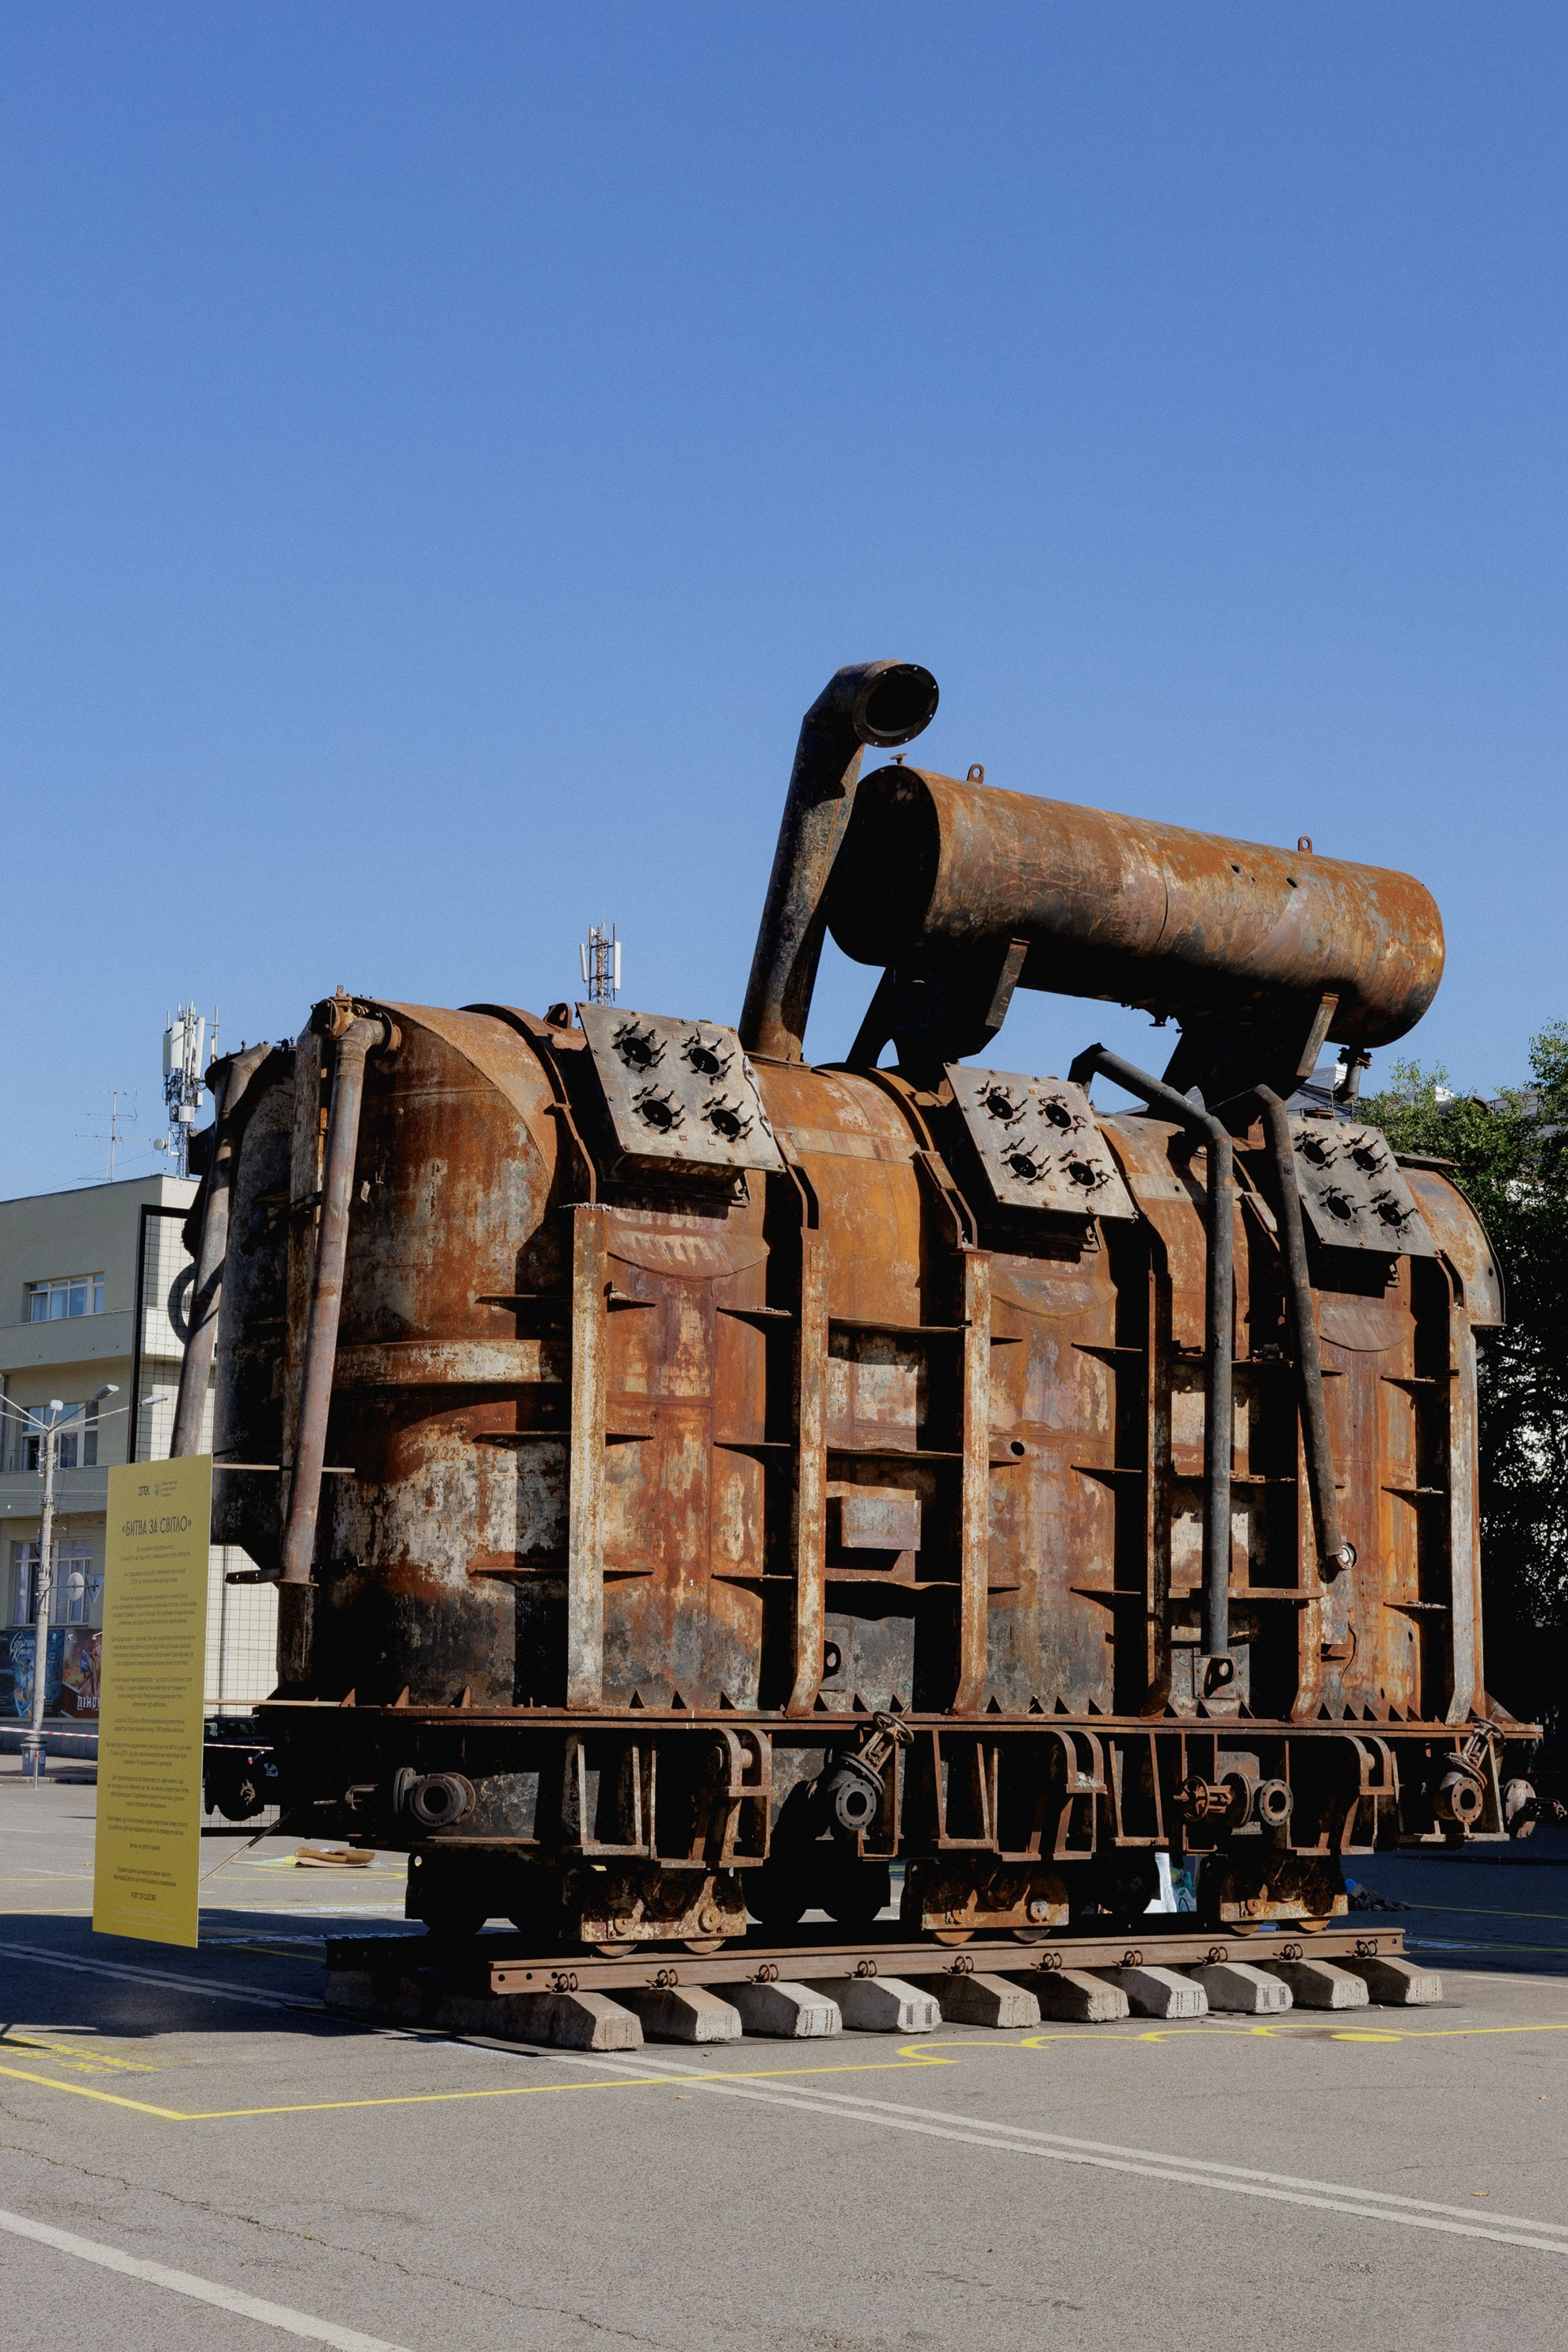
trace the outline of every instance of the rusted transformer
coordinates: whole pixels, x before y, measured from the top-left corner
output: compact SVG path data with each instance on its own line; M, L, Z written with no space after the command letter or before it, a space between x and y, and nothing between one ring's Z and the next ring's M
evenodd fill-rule
M1409 877L1045 803L893 764L860 783L862 748L916 736L936 706L926 672L879 663L837 674L805 724L740 1027L605 1006L443 1010L337 993L292 1046L216 1070L216 1145L195 1212L204 1316L217 1315L216 1533L280 1582L279 1687L260 1713L310 1827L412 1853L410 1911L453 1933L506 1916L552 1947L724 1938L821 1905L847 1926L874 1916L901 1860L905 1922L955 1941L983 1927L1038 1940L1085 1914L1142 1910L1162 1851L1200 1858L1200 1909L1226 1927L1342 1912L1346 1854L1505 1834L1504 1743L1529 1736L1483 1690L1478 1549L1475 1335L1501 1318L1499 1275L1479 1220L1438 1166L1397 1158L1352 1103L1284 1108L1330 1038L1358 1059L1420 1017L1442 969L1437 909ZM1064 1080L1004 1071L990 1045L1020 983L1139 1003L1181 1024L1167 1083L1090 1047ZM801 1040L826 923L848 952L886 967L847 1064L807 1066ZM1087 1092L1103 1072L1142 1105L1107 1116Z

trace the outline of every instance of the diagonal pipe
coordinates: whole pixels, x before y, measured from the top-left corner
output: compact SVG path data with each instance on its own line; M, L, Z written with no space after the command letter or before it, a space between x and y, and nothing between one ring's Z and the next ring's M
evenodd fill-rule
M366 1060L369 1051L390 1041L388 1024L380 1018L354 1014L338 1028L322 1180L320 1228L307 1330L298 1421L293 1442L289 1507L282 1546L280 1582L296 1586L310 1583L335 1360ZM337 999L324 1009L334 1028L342 1018Z
M1205 1479L1203 1629L1206 1694L1216 1692L1235 1678L1229 1635L1229 1601L1232 1527L1234 1301L1233 1161L1231 1135L1218 1118L1198 1108L1178 1091L1096 1044L1076 1058L1068 1073L1073 1084L1083 1085L1099 1073L1205 1140L1208 1153L1206 1229Z

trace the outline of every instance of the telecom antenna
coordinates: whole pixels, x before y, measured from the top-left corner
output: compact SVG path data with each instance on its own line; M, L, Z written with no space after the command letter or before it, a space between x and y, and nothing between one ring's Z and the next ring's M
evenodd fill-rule
M135 1124L139 1115L134 1108L121 1110L119 1106L122 1102L135 1103L138 1089L111 1089L109 1093L108 1130L78 1131L81 1139L108 1143L107 1181L115 1181L117 1156L121 1146L128 1140L125 1131L128 1126ZM89 1115L103 1116L101 1112L95 1110Z
M615 1003L621 983L621 944L615 926L590 925L587 942L580 945L580 962L583 982L591 1003Z
M194 1002L177 1008L165 1027L163 1050L163 1092L169 1116L169 1134L155 1140L154 1148L172 1155L174 1173L182 1179L189 1177L189 1135L205 1098L203 1082L207 1024L196 1012ZM212 1024L212 1043L216 1054L218 1022L216 1007Z

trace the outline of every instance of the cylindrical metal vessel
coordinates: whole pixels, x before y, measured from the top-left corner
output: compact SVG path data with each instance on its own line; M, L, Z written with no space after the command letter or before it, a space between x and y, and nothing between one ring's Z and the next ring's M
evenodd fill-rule
M1440 915L1428 891L1407 875L1012 793L905 766L890 766L862 781L827 898L829 929L841 950L859 961L894 966L913 951L1018 937L1029 942L1020 985L1142 1006L1177 1018L1292 999L1339 998L1328 1035L1360 1047L1402 1037L1429 1006L1441 977L1445 950Z
M337 995L258 1071L220 1173L233 1187L216 1358L215 1532L279 1581L279 1685L261 1711L286 1786L316 1831L410 1852L410 1913L448 1931L510 1916L547 1950L721 1939L822 1906L845 1927L874 1918L901 1861L905 1923L957 1942L976 1930L1038 1939L1091 1911L1134 1919L1151 1899L1159 1850L1200 1862L1199 1907L1215 1928L1323 1918L1345 1907L1344 1855L1504 1833L1501 1757L1517 1727L1485 1692L1479 1609L1476 1335L1501 1320L1500 1285L1485 1233L1440 1169L1398 1159L1344 1104L1287 1105L1298 1061L1329 1033L1357 1046L1401 1035L1431 998L1443 954L1436 908L1409 877L1037 801L895 766L865 784L832 865L861 740L911 731L936 691L924 672L900 671L899 729L861 706L889 673L876 664L839 677L806 720L750 996L756 1044L722 1024L590 1003L545 1020L501 1004L453 1011ZM1207 1102L1089 1046L1063 1080L975 1066L934 1047L900 1067L813 1067L798 1057L829 866L834 932L850 954L888 961L894 1034L922 991L990 1035L1015 982L1141 1003L1210 1030ZM1102 1115L1084 1089L1097 1073L1140 1095L1145 1113ZM213 1179L192 1217L225 1213Z
M1500 1310L1486 1237L1441 1174L1412 1169L1396 1249L1369 1266L1328 1224L1348 1187L1393 1181L1373 1129L1296 1121L1310 1206L1333 1242L1313 1241L1313 1299L1348 1566L1324 1561L1302 1473L1290 1279L1278 1239L1276 1172L1262 1129L1237 1137L1228 1501L1227 1683L1212 1682L1205 1342L1209 1250L1202 1130L1146 1116L1095 1117L1071 1085L966 1070L963 1089L917 1090L889 1074L759 1065L749 1163L729 1177L625 1150L609 1086L617 1036L658 1071L731 1055L734 1033L616 1012L593 1037L493 1007L457 1013L383 1002L331 1009L340 1032L374 1021L392 1041L366 1062L311 1584L289 1588L281 1685L262 1717L318 1828L413 1852L416 1913L448 1927L500 1912L568 1943L705 1937L819 1899L847 1922L885 1898L889 1860L906 1861L911 1920L1019 1929L1145 1900L1156 1846L1207 1856L1215 1919L1313 1916L1343 1905L1339 1854L1377 1839L1443 1839L1434 1789L1468 1769L1481 1830L1497 1829L1492 1733L1473 1769L1462 1758L1483 1698L1475 1505L1475 1339ZM334 1057L318 1023L282 1057L242 1139L218 1362L216 1532L274 1573L301 1449ZM1236 1777L1289 1792L1267 1835L1190 1798ZM1030 1102L1068 1154L1065 1194L1034 1206L1022 1126Z

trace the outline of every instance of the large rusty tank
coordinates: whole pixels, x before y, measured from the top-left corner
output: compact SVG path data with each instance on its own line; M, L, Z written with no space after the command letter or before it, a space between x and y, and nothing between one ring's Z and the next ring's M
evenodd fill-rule
M875 1916L901 1862L905 1923L952 1941L984 1929L1038 1941L1083 1916L1142 1910L1162 1851L1199 1862L1199 1909L1216 1925L1325 1921L1344 1909L1347 1854L1506 1834L1505 1746L1527 1736L1483 1687L1476 1481L1476 1334L1501 1318L1500 1276L1477 1217L1438 1166L1401 1158L1355 1112L1358 1062L1420 1017L1442 969L1437 910L1410 877L1031 799L892 763L861 783L863 748L912 740L936 707L927 672L887 662L838 673L805 722L742 1022L609 1006L432 1008L341 991L317 1006L297 1042L214 1067L219 1111L195 1221L199 1280L177 1444L190 1444L216 1341L216 1528L279 1585L279 1683L260 1715L313 1829L411 1853L410 1911L450 1933L508 1916L552 1948L721 1939L821 1906L847 1925ZM995 1036L1018 984L1140 1003L1179 1025L1163 1078L1089 1045L1063 1076L1010 1071ZM801 1041L827 924L850 953L886 967L847 1065L808 1066ZM1289 1097L1335 1038L1351 1073L1335 1101ZM1103 1077L1136 1105L1110 1113L1089 1098Z

